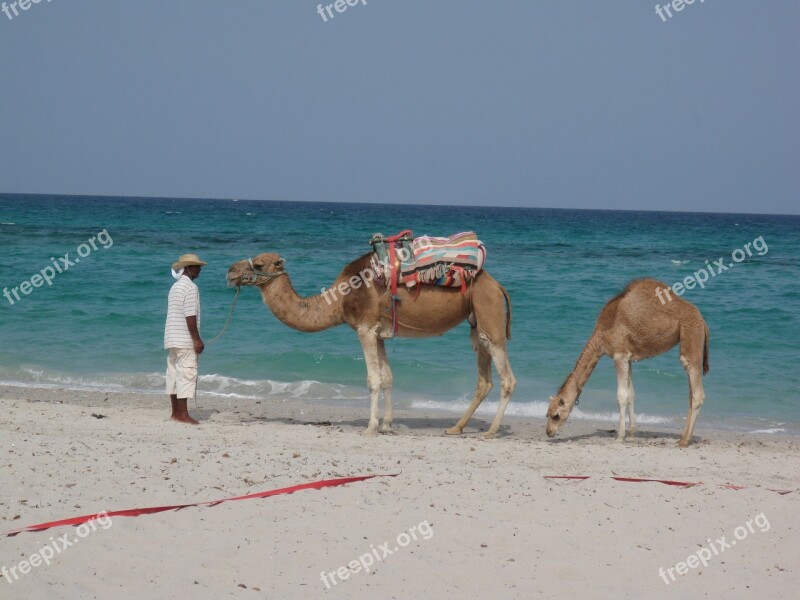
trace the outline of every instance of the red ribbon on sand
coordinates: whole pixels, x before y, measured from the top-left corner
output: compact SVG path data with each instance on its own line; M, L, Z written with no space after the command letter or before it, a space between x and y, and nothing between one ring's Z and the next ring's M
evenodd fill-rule
M701 482L686 482L660 479L636 478L613 476L611 478L617 481L626 482L657 482L667 485L683 487L691 487L704 484ZM586 480L592 476L562 475L547 475L542 478L549 479ZM741 486L730 484L720 484L719 487L732 490L740 490L747 489L746 486ZM781 495L785 495L793 492L795 490L782 490L766 488L769 491L777 493Z
M137 508L98 513L43 523L0 534L0 537L11 537L23 532L35 532L66 525L77 526L96 519L108 517L134 517L190 507L207 506L216 506L224 502L262 498L292 493L303 490L342 486L351 483L363 481L377 477L397 477L397 474L370 475L331 479L301 484L289 487L211 501L164 506Z
M668 480L636 478L618 477L615 476L611 478L617 481L628 482L656 482L661 483L667 485L685 487L690 487L703 484L700 482L684 482Z

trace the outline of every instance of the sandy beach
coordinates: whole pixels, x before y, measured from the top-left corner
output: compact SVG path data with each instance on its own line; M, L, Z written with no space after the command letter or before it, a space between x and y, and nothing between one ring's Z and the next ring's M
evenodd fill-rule
M790 75L800 54L800 2L661 0L638 2L505 1L147 2L0 0L0 76L7 105L0 122L0 600L660 600L800 600L800 214L800 78ZM394 430L369 418L375 393L394 398ZM636 434L617 442L619 414L627 409ZM476 397L485 399L461 435L460 419Z
M1 598L489 598L529 598L563 596L580 598L749 597L795 598L800 554L796 539L800 518L800 453L796 439L717 432L698 427L694 444L684 451L675 447L679 432L645 428L638 439L615 444L607 424L570 423L554 442L546 440L540 420L507 418L498 440L484 441L477 432L489 424L481 418L459 439L441 435L455 416L399 412L396 435L363 438L366 409L318 406L287 399L254 401L199 397L200 427L184 426L168 421L165 400L159 396L3 387L0 392L5 410L0 427L3 531L94 512L212 500L338 477L398 473L344 486L107 521L95 529L66 527L2 538ZM59 550L52 559L21 574L20 563L54 542ZM704 482L692 487L615 481L612 476ZM547 475L588 475L588 480L552 480ZM79 540L61 551L58 537ZM747 487L738 491L720 486L727 484Z

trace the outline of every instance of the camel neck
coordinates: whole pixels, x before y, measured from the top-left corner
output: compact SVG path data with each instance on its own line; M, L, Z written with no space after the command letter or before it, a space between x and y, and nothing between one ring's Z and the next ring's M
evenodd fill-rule
M321 294L304 298L298 295L292 285L288 274L272 280L264 285L260 286L262 298L267 306L280 321L296 330L307 332L316 332L344 323L340 309L340 303L329 303Z
M594 333L587 342L579 357L573 370L572 375L579 390L582 390L592 373L603 353L597 338Z

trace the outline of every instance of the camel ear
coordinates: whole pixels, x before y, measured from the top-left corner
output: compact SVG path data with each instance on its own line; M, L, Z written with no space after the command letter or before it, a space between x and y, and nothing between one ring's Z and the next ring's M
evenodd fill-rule
M274 266L278 268L282 268L283 267L285 263L285 259L281 258L278 259L273 262Z

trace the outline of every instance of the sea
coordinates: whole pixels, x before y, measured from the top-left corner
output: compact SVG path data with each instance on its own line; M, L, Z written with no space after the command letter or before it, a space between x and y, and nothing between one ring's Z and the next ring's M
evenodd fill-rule
M166 354L162 346L167 295L173 282L170 266L181 254L193 252L209 263L197 281L202 297L202 335L207 341L220 332L228 316L235 290L226 286L226 271L233 262L265 252L280 253L296 290L304 296L317 294L332 283L344 265L370 250L369 241L373 233L393 234L409 228L417 235L443 236L474 230L487 248L486 269L508 289L514 310L509 357L519 384L506 414L543 418L549 398L571 371L604 304L634 278L653 277L670 284L689 282L682 296L699 307L710 328L710 372L704 379L706 398L697 427L761 433L800 434L800 216L380 204L2 194L0 204L0 385L163 394ZM243 288L227 331L201 355L199 395L254 400L279 397L368 408L366 370L356 334L345 325L318 333L302 333L284 326L266 308L256 290ZM386 342L394 376L395 401L400 407L462 412L472 397L477 374L466 323L438 338ZM688 382L676 349L633 365L638 427L682 428L688 408ZM614 362L604 357L587 384L571 419L594 419L615 426L617 415ZM498 400L497 385L478 413L493 416Z

